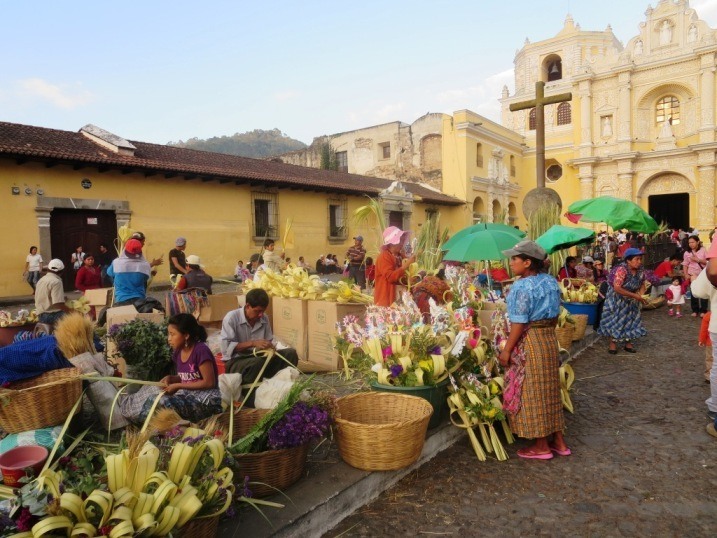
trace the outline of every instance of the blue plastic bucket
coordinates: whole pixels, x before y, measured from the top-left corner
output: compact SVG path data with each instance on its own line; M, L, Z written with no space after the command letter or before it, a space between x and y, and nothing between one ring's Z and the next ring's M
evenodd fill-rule
M566 310L572 314L580 314L587 315L588 319L587 324L592 326L595 322L597 314L597 303L577 303L563 302L562 305Z

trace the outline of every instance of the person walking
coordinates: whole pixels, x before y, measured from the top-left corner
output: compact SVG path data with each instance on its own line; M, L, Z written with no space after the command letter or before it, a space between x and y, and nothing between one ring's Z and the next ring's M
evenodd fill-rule
M31 246L28 254L26 258L25 266L23 275L25 279L32 288L34 293L38 281L43 268L42 266L43 262L41 255L39 254L36 246Z
M642 322L640 305L649 302L643 296L646 287L644 272L642 265L643 254L639 249L631 248L625 251L624 260L614 269L614 280L608 288L599 327L597 332L602 336L606 336L610 338L608 353L616 355L618 343L623 343L625 352L637 353L631 341L646 335L646 331Z
M113 260L115 257L104 242L99 245L99 252L95 257L95 265L100 269L102 280L102 287L112 287L112 280L107 276L107 271Z
M348 270L348 277L354 281L363 291L366 287L366 277L364 265L366 250L363 246L363 238L360 234L353 238L354 240L354 245L348 249L346 254L349 263Z
M519 449L516 454L523 459L552 459L554 455L569 456L571 452L564 439L565 420L560 392L559 365L559 350L555 332L560 306L560 290L556 280L542 271L547 257L545 250L533 241L523 240L511 249L502 252L510 259L509 264L513 274L519 277L512 286L507 296L507 314L511 325L506 344L499 356L499 361L503 367L510 367L505 377L504 408L507 412L511 431L518 436L534 440L532 445Z
M707 264L707 253L698 236L692 235L687 240L687 244L688 248L684 254L682 263L687 286L694 282ZM703 317L708 310L708 300L698 298L693 295L690 300L692 313L691 317Z
M266 239L264 242L264 249L262 253L262 257L267 267L273 271L277 272L281 272L285 265L284 256L285 258L285 253L278 254L275 250L275 241L272 239Z

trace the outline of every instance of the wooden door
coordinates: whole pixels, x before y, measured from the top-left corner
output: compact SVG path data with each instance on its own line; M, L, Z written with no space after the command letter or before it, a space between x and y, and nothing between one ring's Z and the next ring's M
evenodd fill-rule
M99 243L105 243L112 250L114 241L117 236L117 223L114 211L75 209L54 209L51 213L50 223L51 243L51 257L45 260L45 264L52 258L60 258L66 266L63 280L66 291L75 290L74 281L76 272L72 269L71 256L77 246L82 246L85 253L90 253L96 256L99 252Z

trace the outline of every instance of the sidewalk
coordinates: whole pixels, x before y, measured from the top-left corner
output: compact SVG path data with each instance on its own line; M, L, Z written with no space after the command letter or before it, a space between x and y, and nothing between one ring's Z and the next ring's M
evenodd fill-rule
M271 525L253 508L244 506L239 515L239 520L228 520L221 523L219 535L230 537L250 536L254 538L269 537L320 536L329 531L350 515L361 508L460 440L467 438L465 431L455 427L447 422L428 432L422 455L418 462L409 468L390 472L366 472L351 467L341 460L335 445L318 453L311 454L305 477L284 492L290 500L278 494L268 499L286 505L283 509L264 508L264 514L271 521ZM589 328L584 339L572 345L571 356L576 356L597 340L597 335Z

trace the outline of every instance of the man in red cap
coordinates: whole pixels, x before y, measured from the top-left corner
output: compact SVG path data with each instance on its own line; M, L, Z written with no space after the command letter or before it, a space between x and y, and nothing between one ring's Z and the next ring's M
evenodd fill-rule
M125 243L124 250L120 256L113 261L107 273L114 281L115 292L114 305L119 306L132 303L136 300L145 298L147 285L151 275L150 263L142 255L142 242L137 239L130 239Z

